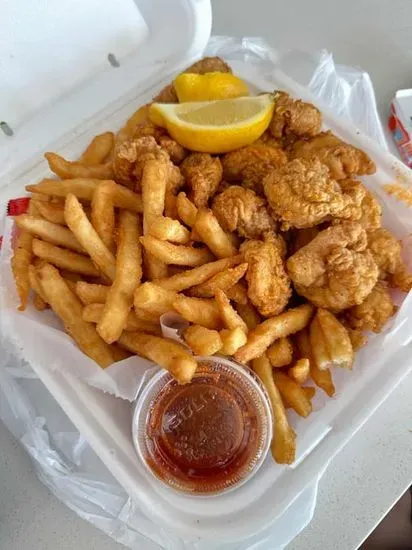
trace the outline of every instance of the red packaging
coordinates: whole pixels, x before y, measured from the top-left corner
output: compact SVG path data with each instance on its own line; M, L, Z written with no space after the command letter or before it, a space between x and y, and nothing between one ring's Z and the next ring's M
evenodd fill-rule
M408 89L404 90L399 90L396 95L391 104L389 121L388 122L389 129L397 146L403 161L408 167L412 168L412 89Z

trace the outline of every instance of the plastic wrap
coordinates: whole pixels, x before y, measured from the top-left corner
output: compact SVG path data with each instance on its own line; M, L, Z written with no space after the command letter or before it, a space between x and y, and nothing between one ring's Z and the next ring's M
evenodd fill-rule
M60 499L81 517L87 520L130 549L211 549L210 541L188 542L147 519L137 502L132 501L104 466L83 437L65 415L26 362L19 357L12 342L2 342L4 347L0 361L0 418L25 448L32 458L40 479ZM368 75L356 69L335 65L331 54L325 51L315 54L294 51L283 55L271 48L261 39L248 38L211 37L207 55L220 55L229 61L238 60L261 65L263 70L269 72L279 68L302 84L309 87L312 93L329 105L336 114L350 119L365 134L386 148L382 129L377 112L373 89ZM217 541L213 548L240 550L249 548L274 550L284 548L311 520L315 507L318 478L316 478L266 531L261 532L239 544L222 544ZM67 338L67 347L73 346Z

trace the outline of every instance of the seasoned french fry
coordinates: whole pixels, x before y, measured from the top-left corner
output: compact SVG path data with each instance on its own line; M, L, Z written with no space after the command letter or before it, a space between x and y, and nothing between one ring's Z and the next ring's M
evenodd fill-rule
M141 106L136 112L135 111L127 121L125 125L120 129L116 137L116 144L119 144L128 139L133 137L137 126L142 123L149 120L149 110L150 104Z
M152 282L146 282L136 288L134 295L134 308L146 311L157 317L161 316L163 314L174 310L173 305L178 296L177 292L165 289Z
M307 417L313 409L310 401L307 397L301 386L290 378L284 373L278 370L274 370L273 375L275 383L278 388L282 398L286 403L290 404L295 411L302 417Z
M311 341L314 357L318 366L321 370L326 367L333 366L339 367L347 369L352 369L354 358L354 354L352 344L348 333L346 329L338 320L334 315L325 309L319 308L315 317L319 325L320 331L315 332L313 336L311 331ZM325 364L317 360L318 356L316 338L317 334L323 334L323 339L326 347L326 351L329 357L329 364Z
M211 210L204 208L200 208L197 213L194 229L201 239L204 242L217 258L223 258L233 256L237 254L236 248L232 245L231 241L219 224L219 223Z
M204 264L204 265L173 275L169 278L157 280L156 284L170 290L182 291L192 287L203 283L218 273L219 273L227 268L234 266L242 262L242 256L238 255L220 260Z
M283 367L290 364L293 358L293 349L289 339L287 337L276 340L267 350L267 355L272 366L273 367Z
M222 343L219 353L223 355L234 355L238 349L244 345L247 341L247 335L241 327L238 326L232 329L222 329L220 332Z
M197 362L182 345L174 341L151 335L141 332L123 332L118 342L128 350L152 361L169 371L171 375L177 379L179 383L184 384L190 382L197 368Z
M149 229L149 234L158 239L165 241L169 241L178 244L187 244L190 240L190 233L179 221L167 217L159 216L152 224Z
M320 370L313 358L309 334L309 330L306 328L299 332L294 336L300 355L305 358L308 358L310 362L310 375L316 385L322 389L331 397L335 394L335 389L332 378L331 369Z
M116 344L111 344L110 347L115 362L121 361L128 358L132 356L133 354L125 349Z
M64 205L60 204L55 204L50 202L39 200L34 200L32 199L38 211L42 217L50 222L61 225L65 225L64 210Z
M44 155L47 160L51 171L63 179L81 178L106 179L112 179L113 175L113 171L111 163L104 164L100 164L93 166L88 166L76 161L68 161L56 153L48 152Z
M111 132L105 132L94 137L91 142L85 150L80 158L80 162L84 165L88 166L99 165L108 157L112 150L114 145L114 134Z
M198 210L196 206L189 200L184 192L180 192L177 196L177 212L180 219L187 227L193 228L195 224Z
M28 270L28 274L30 286L37 296L39 296L44 303L47 303L47 299L45 294L44 293L41 285L38 279L36 269L34 265L29 265Z
M35 308L39 311L43 311L49 307L47 303L36 293L34 294L33 303Z
M182 333L185 341L196 355L203 356L208 356L213 355L221 349L222 345L222 341L218 331L209 329L199 325L191 325Z
M212 261L214 259L209 250L182 245L175 245L166 241L162 241L150 235L144 235L146 236L139 238L146 251L166 264L184 265L193 267L200 266Z
M57 246L62 246L81 253L85 253L85 250L70 230L66 228L43 219L25 214L16 217L15 222L17 226L41 238L41 239Z
M82 317L82 311L83 307L80 301L77 297L69 288L59 273L58 270L49 264L47 264L38 269L38 278L47 301L55 312L61 319L67 331L76 342L81 350L103 368L107 367L115 361L109 346L105 343L97 333L93 324L85 322Z
M307 398L311 401L314 397L316 393L316 388L315 388L312 386L308 386L306 387L302 387L303 390Z
M296 434L288 422L284 405L278 389L273 379L272 368L266 354L254 359L252 363L253 370L260 378L268 393L271 402L274 422L274 433L271 448L273 457L277 463L284 464L290 464L294 462L296 450Z
M85 305L98 303L103 305L106 301L107 297L110 287L105 285L97 284L92 284L87 282L81 281L76 282L76 293L80 299Z
M303 329L310 321L313 311L313 306L309 304L305 304L294 308L292 308L277 316L268 319L263 322L248 334L248 341L246 345L239 349L235 356L236 361L243 363L260 356L277 339L290 335Z
M186 320L195 324L198 324L207 328L217 330L222 327L222 322L217 304L216 304L215 300L195 298L192 298L181 295L179 295L176 299L173 304L174 309Z
M17 238L14 247L13 256L11 260L11 267L20 303L18 310L22 311L26 309L29 295L30 287L28 269L33 256L32 247L33 235L28 231L19 228ZM37 211L36 207L31 200L29 203L28 210L29 215L35 215Z
M227 329L233 329L239 327L246 333L248 332L248 328L246 324L237 312L235 311L225 293L221 289L216 289L215 296L216 303L218 307L220 314L224 324Z
M97 187L93 195L91 206L91 221L94 228L107 248L113 252L114 246L115 211L114 210L113 197L116 186L115 182L108 180L103 180Z
M116 265L114 256L102 241L85 214L83 209L77 198L70 193L66 198L65 207L65 215L66 223L83 247L88 253L95 264L104 274L112 280L115 280L116 270Z
M69 251L69 250L57 247L49 243L37 239L33 239L32 247L35 255L58 267L81 274L91 276L99 276L99 272L96 268L91 260L85 256Z
M134 213L122 210L119 215L119 226L118 241L116 263L116 277L108 293L102 316L97 326L97 331L103 339L108 343L112 343L119 338L126 324L129 313L133 304L133 299L134 293L142 278L142 254L140 244L138 239L140 234L138 217Z
M310 362L308 358L302 358L298 359L294 365L288 369L288 376L297 383L301 385L307 381L310 375Z
M91 201L95 190L102 181L98 179L82 178L77 178L58 181L51 179L44 179L37 184L25 186L27 191L54 197L65 197L69 194L74 194L79 200ZM113 202L115 207L126 209L139 213L142 213L142 197L124 186L116 184L115 190L113 194Z
M129 311L123 330L129 331L139 331L146 332L150 334L161 335L161 329L159 323L154 323L144 320L138 319L134 311ZM105 305L102 303L92 303L85 306L83 309L82 315L84 320L90 322L97 324L101 320Z
M241 318L243 319L247 326L249 330L255 329L260 323L261 319L259 314L256 308L252 305L250 301L246 301L246 303L236 302L236 309Z
M245 286L242 282L237 282L231 287L226 291L228 298L238 304L244 305L244 306L248 304L248 299L247 290Z
M235 267L226 269L215 275L203 283L190 289L190 295L195 297L206 298L210 298L214 297L216 290L219 289L227 293L244 275L247 269L248 263L243 263Z

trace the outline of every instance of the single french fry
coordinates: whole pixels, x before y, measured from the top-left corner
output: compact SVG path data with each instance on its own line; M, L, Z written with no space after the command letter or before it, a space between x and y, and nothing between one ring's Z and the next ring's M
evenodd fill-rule
M316 394L316 388L315 388L312 386L308 386L302 388L306 396L310 401L313 399Z
M102 316L97 326L97 331L103 339L108 343L112 343L119 338L126 324L129 313L133 304L133 297L136 289L140 283L142 276L142 254L140 244L138 239L140 234L138 217L134 213L122 210L119 215L118 241L116 263L116 277L108 293Z
M293 358L293 349L289 339L286 337L276 340L267 350L267 355L272 366L277 368L279 367L283 367L290 364Z
M252 363L253 370L260 378L268 393L272 408L274 424L273 429L273 437L271 449L274 460L278 463L283 464L290 464L294 462L296 451L296 434L288 422L284 405L279 391L273 379L272 368L266 354L254 359Z
M216 289L215 296L216 303L218 307L220 314L224 324L227 329L233 329L239 327L246 333L248 332L248 328L246 324L240 316L231 305L229 300L224 292L220 289Z
M222 345L222 341L218 331L209 329L199 325L190 325L183 333L183 337L185 341L195 354L201 356L208 356L213 355L221 349Z
M151 334L160 335L161 331L159 323L154 323L144 320L138 319L134 311L129 311L126 320L123 330L129 331L139 331L146 332ZM102 303L90 303L92 304L85 305L83 309L82 314L84 320L95 324L99 323L102 317L105 305Z
M250 330L254 329L260 324L261 320L260 316L257 310L250 301L247 300L246 303L236 302L236 309L241 318L242 318Z
M238 349L244 345L247 341L247 335L241 327L238 326L232 329L222 329L220 332L222 343L219 353L223 355L234 355Z
M43 302L47 303L47 299L45 294L44 293L41 285L38 279L36 267L33 265L29 265L28 269L28 273L30 286L37 296L41 298Z
M185 319L189 322L203 326L210 329L219 330L222 326L222 322L217 304L214 300L209 299L191 298L179 294L173 304L174 309Z
M195 224L198 210L196 206L189 200L184 192L180 192L177 196L177 210L178 216L183 223L188 227L193 228Z
M148 233L154 237L163 241L169 241L178 244L187 244L190 240L190 232L177 220L172 219L168 217L159 216L150 226Z
M148 104L141 107L135 112L131 116L127 121L124 126L120 129L116 137L116 144L119 144L128 139L132 138L135 132L137 126L142 123L149 120L149 109L150 105Z
M99 165L108 157L112 150L114 146L114 134L111 132L105 132L94 137L83 153L79 160L84 165L88 166Z
M165 313L175 310L174 309L173 305L178 296L177 292L165 289L152 282L146 282L136 288L134 295L134 308L146 311L153 315L158 317Z
M167 217L178 221L177 204L177 198L175 194L169 189L166 190L165 198L165 202L164 215Z
M278 388L282 398L286 403L290 404L295 411L302 417L307 417L313 409L310 401L303 390L300 385L290 378L284 373L278 370L274 370L273 375L275 383Z
M128 358L132 356L133 354L125 349L116 344L111 344L110 347L115 362L121 361Z
M26 214L15 217L15 222L17 226L46 241L57 246L61 246L84 254L85 250L70 230L62 226L37 217Z
M289 368L287 372L289 377L297 383L301 385L307 381L310 375L310 362L308 358L301 358L296 361L294 365Z
M244 275L247 269L248 265L247 263L243 263L233 268L228 268L215 275L203 283L191 288L190 293L191 296L203 298L210 298L214 297L216 290L219 289L223 291L228 295L230 290Z
M110 287L105 285L97 284L93 284L83 281L78 281L76 284L76 293L80 299L85 305L98 303L103 305L106 301L107 297Z
M159 324L159 315L154 314L149 311L142 309L138 308L134 308L135 313L136 317L139 321L142 321L147 322L153 324Z
M327 352L330 358L331 364L327 366L335 366L351 370L353 365L354 355L352 344L347 330L338 320L333 314L325 309L318 308L316 316L320 329L322 332ZM322 368L321 364L318 364L319 368Z
M91 260L85 256L53 245L38 239L33 239L32 247L35 255L60 268L77 273L89 276L99 276L100 273Z
M231 241L220 225L213 213L210 209L200 208L197 213L194 229L201 239L204 242L217 258L223 258L233 256L238 253L236 249L232 244Z
M104 244L88 219L78 199L74 195L70 194L66 197L65 208L65 215L66 223L80 243L90 256L95 265L108 277L113 281L116 274L116 265L114 256Z
M117 184L115 182L108 180L103 180L97 187L93 195L91 206L91 221L94 228L107 248L113 252L114 246L115 213L113 199L114 192Z
M207 263L201 266L173 275L169 278L156 280L156 284L170 290L182 291L192 287L203 283L218 273L228 268L236 265L242 262L242 255L238 255L232 257Z
M123 332L118 342L128 350L152 361L169 371L171 375L175 377L179 383L184 384L190 382L197 368L197 363L193 356L180 344L174 341L140 332Z
M193 248L189 246L172 244L166 241L162 241L150 235L144 235L146 236L139 238L146 251L153 255L153 256L166 264L184 265L193 267L200 266L212 261L214 258L210 251L204 248Z
M64 325L66 330L76 342L81 350L103 368L108 366L113 363L114 359L109 346L105 343L97 333L93 324L85 322L82 317L82 311L83 307L80 301L77 297L69 288L55 267L47 263L39 269L37 275L47 301L58 317L60 317Z
M247 289L242 282L237 282L231 287L226 291L228 298L238 304L246 306L248 302L248 298Z
M75 195L78 199L86 201L91 201L95 191L102 181L98 179L82 178L75 178L61 181L57 181L53 179L44 179L36 185L27 185L26 190L32 192L54 197L65 197L69 194ZM126 209L135 212L142 213L142 196L121 185L117 184L113 196L113 202L115 207Z
M48 152L44 155L48 163L51 171L63 179L82 178L89 178L106 180L107 179L112 179L113 175L113 171L111 163L104 164L100 164L93 166L88 166L76 161L68 161L56 153Z
M239 349L235 356L236 360L242 363L246 363L251 360L262 355L271 344L277 339L288 336L303 329L310 321L313 311L313 307L309 304L305 304L294 308L292 308L277 316L265 320L248 334L248 341L246 345Z
M34 200L32 199L40 215L46 220L55 224L65 225L64 210L64 205L60 204L55 204L50 202L39 200Z
M310 375L315 384L326 392L331 397L335 394L335 389L332 378L331 369L320 370L317 365L314 359L309 335L309 330L306 328L299 332L294 336L300 355L304 358L308 358L310 362Z
M34 293L33 302L35 309L39 311L43 311L49 307L47 303L36 293Z

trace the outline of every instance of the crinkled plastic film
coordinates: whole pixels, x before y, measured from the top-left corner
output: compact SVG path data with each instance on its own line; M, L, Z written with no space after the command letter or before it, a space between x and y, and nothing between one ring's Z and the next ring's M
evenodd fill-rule
M283 548L310 522L315 509L318 478L308 481L308 485L299 496L269 528L241 542L223 544L216 541L212 546L210 541L186 541L171 530L155 524L146 517L138 502L132 500L112 476L37 377L29 365L21 359L12 342L2 342L3 349L0 361L0 418L32 457L39 478L56 496L79 515L130 549L204 550L213 548L227 550L240 550L249 548L274 550ZM262 39L251 38L212 37L206 53L210 55L220 55L228 61L237 60L260 66L267 73L279 68L303 85L308 86L314 96L322 100L339 116L348 118L365 134L386 148L386 143L377 111L373 88L369 76L360 70L335 64L332 55L325 51L313 54L296 51L283 54L269 47Z

